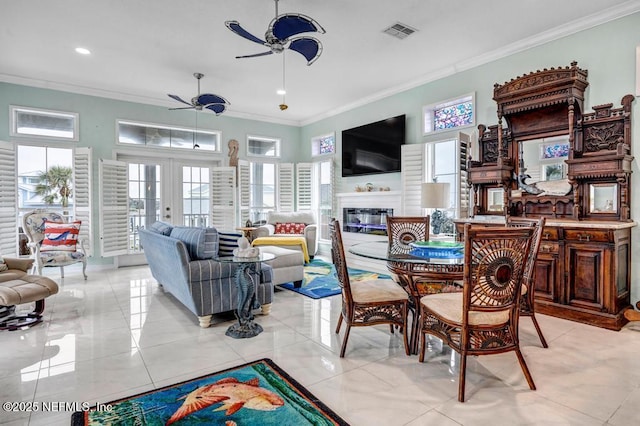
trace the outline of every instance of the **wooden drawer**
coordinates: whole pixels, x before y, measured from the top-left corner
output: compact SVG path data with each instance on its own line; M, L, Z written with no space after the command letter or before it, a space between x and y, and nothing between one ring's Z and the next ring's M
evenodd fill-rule
M595 230L586 228L584 229L564 229L564 236L565 240L570 241L593 242L607 242L611 241L609 231L605 230Z
M554 228L546 227L543 229L542 238L542 242L547 241L558 241L558 228Z
M559 246L558 242L551 242L543 240L542 239L539 249L538 254L558 254L559 250Z

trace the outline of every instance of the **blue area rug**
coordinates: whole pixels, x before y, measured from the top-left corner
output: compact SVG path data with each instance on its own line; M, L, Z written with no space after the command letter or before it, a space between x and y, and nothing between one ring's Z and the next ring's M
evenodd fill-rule
M334 265L319 259L314 259L309 263L304 266L304 279L300 288L295 288L292 282L278 286L293 291L314 299L318 299L342 293L338 282ZM352 268L348 268L348 272L350 277L351 282L380 278L391 278L387 275Z
M269 359L265 358L212 374L108 403L92 407L85 411L75 412L72 417L72 426L104 425L136 425L145 426L188 425L224 425L228 426L261 425L267 426L300 425L349 426L345 421Z

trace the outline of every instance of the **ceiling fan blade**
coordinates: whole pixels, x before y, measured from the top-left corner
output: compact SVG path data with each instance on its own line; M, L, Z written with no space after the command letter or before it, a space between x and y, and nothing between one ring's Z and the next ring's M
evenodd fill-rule
M308 66L317 60L321 54L323 49L320 41L312 37L301 37L292 40L289 45L288 49L295 51L301 54L306 58Z
M225 24L231 31L240 36L244 38L259 44L266 45L266 42L253 35L241 27L238 21L226 21Z
M271 23L268 31L281 41L283 41L294 35L306 32L316 32L325 33L324 28L318 24L315 20L307 16L300 14L284 14L275 18Z
M256 54L240 56L236 56L236 58L249 58L263 56L270 55L274 53L272 51L269 51L265 52Z
M223 113L226 109L227 105L223 103L214 103L206 105L204 107L212 111L217 115L219 115Z
M196 99L197 103L206 107L206 106L210 104L226 104L229 102L224 98L223 97L213 94L200 94Z
M183 103L187 105L192 105L191 103L186 101L182 99L178 96L176 95L168 94L168 96L175 100L176 100Z
M169 108L169 110L181 110L188 109L192 109L196 108L193 106L189 106L191 107L181 107L173 108Z

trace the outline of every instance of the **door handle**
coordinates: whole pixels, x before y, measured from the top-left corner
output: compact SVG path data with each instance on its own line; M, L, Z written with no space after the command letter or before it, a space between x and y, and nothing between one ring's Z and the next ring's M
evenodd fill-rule
M171 218L171 215L167 214L168 215L163 216L168 219Z

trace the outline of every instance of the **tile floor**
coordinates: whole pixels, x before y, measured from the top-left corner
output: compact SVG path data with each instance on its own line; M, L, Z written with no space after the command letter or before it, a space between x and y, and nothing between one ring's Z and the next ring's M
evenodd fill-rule
M551 347L542 349L529 319L522 319L521 345L538 390L530 391L513 353L469 359L466 404L457 403L458 358L434 339L425 363L420 364L416 356L406 357L400 336L390 335L386 326L353 329L345 359L338 358L341 337L334 333L340 307L339 295L315 301L285 290L277 292L271 315L256 317L265 331L253 339L235 340L223 334L232 320L229 316L217 317L210 329L200 329L195 318L170 296L163 293L145 266L90 272L88 281L83 281L79 270L67 267L65 280L59 280L58 270L47 270L47 274L62 284L59 294L47 300L46 322L28 330L0 333L0 397L1 401L103 403L268 356L352 425L631 425L640 423L640 324L628 324L620 333L540 315L539 320ZM54 412L0 412L0 425L69 425L71 410Z

